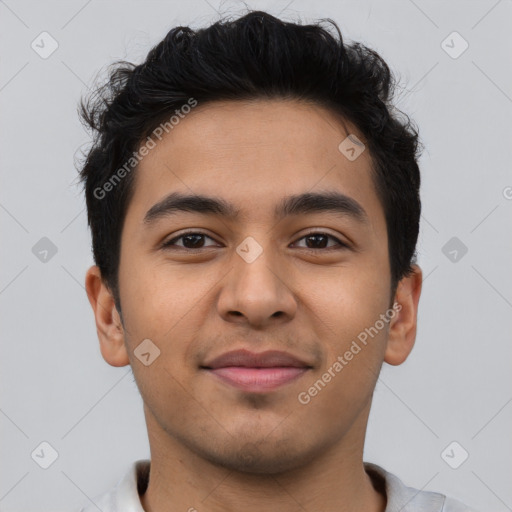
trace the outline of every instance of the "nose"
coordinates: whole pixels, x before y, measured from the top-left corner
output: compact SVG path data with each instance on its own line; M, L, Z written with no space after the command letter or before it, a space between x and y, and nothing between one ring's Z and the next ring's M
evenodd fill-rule
M288 322L295 316L297 308L297 302L294 296L292 277L289 267L287 272L285 261L280 264L277 257L272 257L270 249L260 250L258 255L254 259L254 254L249 254L255 247L241 245L237 253L233 255L233 268L226 276L223 287L219 295L217 305L219 313L225 321L240 323L247 323L254 327L262 328L277 322Z

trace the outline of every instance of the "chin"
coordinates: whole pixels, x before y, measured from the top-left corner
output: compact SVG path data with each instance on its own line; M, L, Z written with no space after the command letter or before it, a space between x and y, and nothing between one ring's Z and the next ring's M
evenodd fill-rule
M243 442L236 446L232 439L233 444L229 447L225 445L215 452L211 451L211 445L196 449L200 456L217 466L234 471L250 474L269 475L275 475L297 469L311 462L312 454L304 449L304 444L297 441L296 445L282 440L278 443L261 440L254 442Z

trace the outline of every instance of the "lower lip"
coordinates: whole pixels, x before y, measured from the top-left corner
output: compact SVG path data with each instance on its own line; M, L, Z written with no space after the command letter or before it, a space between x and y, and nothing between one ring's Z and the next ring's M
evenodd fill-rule
M238 367L225 367L216 369L207 370L224 381L243 390L253 392L263 392L273 390L298 378L306 372L309 368L285 367L259 368Z

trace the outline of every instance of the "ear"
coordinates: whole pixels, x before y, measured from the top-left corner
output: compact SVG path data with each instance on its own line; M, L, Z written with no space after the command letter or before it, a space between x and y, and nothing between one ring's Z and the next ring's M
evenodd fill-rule
M129 360L124 341L124 332L119 314L115 306L114 298L110 290L102 280L101 274L98 266L93 266L88 269L86 276L85 285L89 301L94 312L101 354L106 362L115 367L125 366L129 364Z
M388 340L384 358L384 361L391 365L400 365L406 360L413 348L416 336L418 306L422 285L422 269L417 265L413 265L414 272L409 276L403 278L399 283L395 295L395 308L396 314L390 322Z

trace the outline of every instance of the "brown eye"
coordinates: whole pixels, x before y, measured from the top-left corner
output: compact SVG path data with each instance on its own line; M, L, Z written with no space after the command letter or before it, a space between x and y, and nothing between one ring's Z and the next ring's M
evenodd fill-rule
M180 235L162 244L162 248L170 249L175 248L179 248L192 251L212 247L204 245L206 239L215 240L204 233L195 231L191 231ZM320 232L312 232L302 237L299 241L304 240L306 241L306 247L301 247L307 250L317 251L322 249L331 250L338 248L348 248L348 245L342 242L337 238L326 233ZM329 239L335 242L334 245L329 246ZM181 241L181 245L175 242Z
M205 248L204 243L204 239L208 239L213 240L212 238L203 233L199 232L187 232L166 242L162 246L163 248L180 247L184 249L189 250L200 249ZM177 245L176 242L182 240L183 245Z
M314 232L306 235L299 240L306 240L306 249L314 250L323 249L343 248L347 248L348 246L335 237L326 233L318 232ZM328 239L334 240L335 242L334 246L327 247Z

